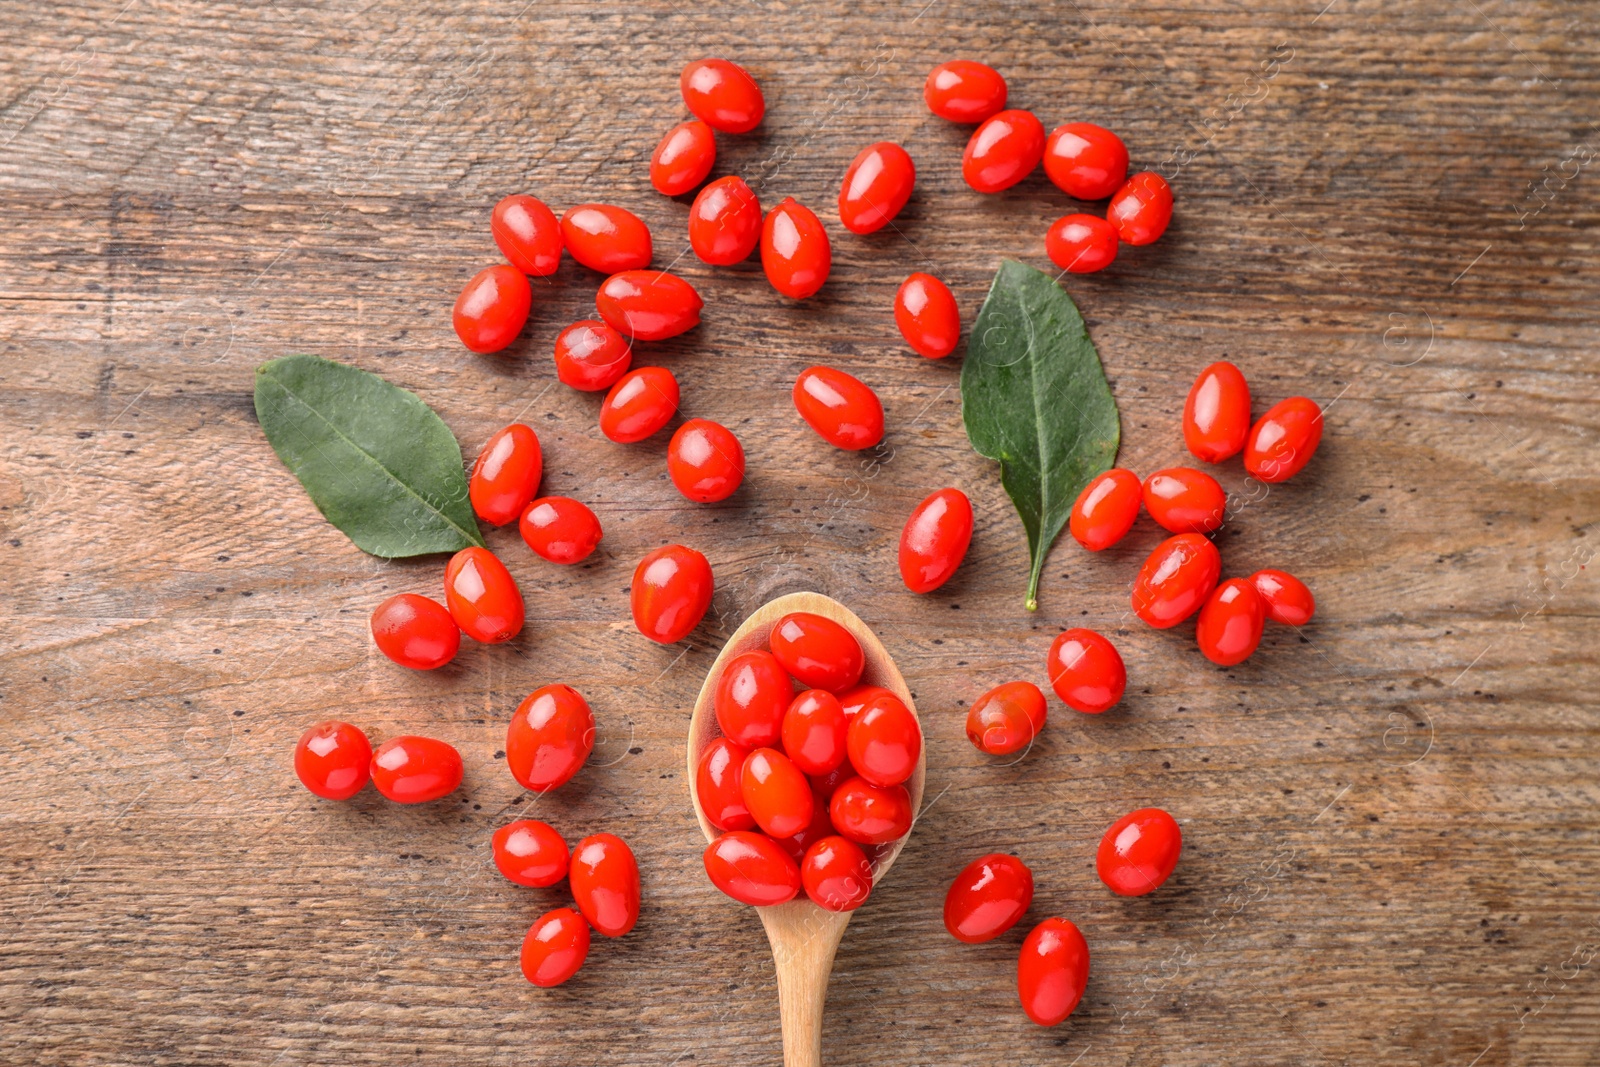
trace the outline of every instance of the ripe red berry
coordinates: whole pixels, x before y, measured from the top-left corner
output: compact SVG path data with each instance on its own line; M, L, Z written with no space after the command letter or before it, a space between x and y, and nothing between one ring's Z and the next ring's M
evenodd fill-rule
M567 876L570 858L569 849L560 834L546 823L522 818L497 829L492 838L492 856L497 869L509 880L519 885L534 887L549 887Z
M670 371L657 367L641 367L630 371L615 383L602 403L599 415L600 429L607 438L618 443L633 443L644 440L663 428L676 412L680 396L677 381Z
M823 797L813 789L813 814L809 823L797 834L787 837L774 839L797 864L802 863L806 853L812 844L821 839L835 834L827 809L828 798Z
M831 269L831 247L826 230L813 212L790 197L786 198L768 213L763 223L760 241L762 267L768 280L778 292L795 299L803 299L814 295L826 281Z
M1252 427L1247 439L1244 451L1244 467L1255 478L1268 483L1282 482L1299 472L1315 453L1322 435L1323 421L1321 409L1313 400L1296 396L1282 401L1270 408Z
M1034 882L1031 870L1017 856L995 853L979 857L961 870L948 889L943 908L944 924L951 935L961 942L975 944L991 941L1013 927L1026 912L1033 898Z
M842 449L859 450L871 447L883 439L884 417L881 403L872 389L853 376L831 367L813 366L800 373L792 393L797 412L827 442Z
M474 353L492 353L504 349L517 338L526 322L531 305L531 287L525 275L513 267L501 264L487 268L475 275L462 290L453 309L453 326L463 344Z
M1061 633L1053 642L1047 658L1047 673L1054 692L1069 706L1087 714L1099 714L1116 705L1122 697L1126 686L1126 668L1115 646L1101 634L1085 628L1074 628Z
M644 636L659 643L670 644L682 640L700 621L710 604L714 586L712 570L704 555L683 545L666 545L647 554L636 567L631 584L631 609L636 626Z
M1073 273L1092 273L1103 269L1116 259L1119 239L1117 231L1109 222L1095 216L1081 213L1064 216L1051 225L1046 234L1045 243L1047 255L1058 268Z
M1112 198L1107 209L1107 219L1117 230L1123 242L1136 246L1147 245L1154 242L1166 231L1172 215L1173 199L1170 186L1161 176L1152 172L1140 172L1131 176Z
M1201 534L1183 533L1167 539L1154 549L1141 567L1134 582L1131 599L1134 612L1151 626L1161 629L1173 627L1198 611L1218 581L1221 565L1220 556L1214 544Z
M375 643L386 656L396 663L415 670L432 670L450 662L460 647L460 629L446 608L430 598L416 594L404 593L386 599L373 613L370 624Z
M690 500L705 503L721 501L734 493L742 482L745 469L744 453L738 438L729 430L717 423L702 419L691 419L679 427L669 442L667 460L669 476L681 493Z
M914 350L926 358L937 359L949 355L956 347L960 334L960 314L955 298L943 282L929 274L919 272L910 275L897 291L894 308L896 323L903 337Z
M899 544L898 561L903 582L910 591L921 594L939 588L953 576L967 553L973 529L973 511L969 500L959 489L950 488L937 491L925 499L915 508L904 526Z
M832 619L809 612L793 612L782 617L773 625L768 637L772 654L788 674L808 688L820 688L837 694L857 685L864 668L864 655L858 641L848 629Z
M559 224L552 210L537 198L523 194L513 194L502 199L494 208L491 217L491 230L494 240L509 264L526 275L547 276L558 270L563 244Z
M596 391L609 388L630 366L632 355L629 340L610 326L600 320L582 320L567 327L555 338L554 359L558 379L564 384L583 391Z
M838 768L846 761L848 720L837 697L823 689L810 689L796 696L784 714L781 727L782 748L797 768L809 776L825 776Z
M993 755L1007 755L1028 747L1042 730L1047 718L1047 701L1041 690L1031 682L1018 681L1002 684L982 695L970 708L966 722L966 733L970 742L981 751Z
M1264 600L1267 617L1272 621L1297 627L1307 625L1313 616L1315 608L1314 598L1309 588L1292 574L1279 570L1268 569L1255 572L1250 581Z
M1191 468L1178 467L1157 471L1148 476L1142 487L1142 500L1145 509L1159 525L1175 533L1206 533L1220 528L1224 521L1226 506L1226 494L1216 479L1208 474Z
M715 129L730 133L746 133L758 126L765 112L764 98L758 84L743 68L727 60L716 58L708 58L692 62L685 67L680 76L680 88L686 105L692 113Z
M542 473L542 451L535 431L522 423L513 423L492 436L478 455L469 480L469 496L475 513L481 519L496 526L515 521L536 494Z
M950 121L960 123L980 123L1003 110L1007 100L1007 86L1003 77L991 67L972 60L954 60L936 66L929 74L924 86L924 100L933 114Z
M607 204L590 203L571 206L560 218L560 228L566 250L583 266L605 274L610 274L649 267L653 252L651 234L647 225L636 215L621 207Z
M848 724L846 745L849 761L861 777L873 785L882 787L898 785L908 780L916 770L922 753L922 734L917 720L904 703L893 695L872 700Z
M890 690L880 686L863 684L855 686L837 695L847 721L854 718L868 703L880 696L898 697Z
M747 756L741 775L741 788L745 806L760 829L775 839L791 837L805 829L812 820L814 807L813 793L809 781L787 756L774 748L756 748Z
M1132 812L1113 823L1104 834L1097 851L1096 862L1097 872L1104 885L1121 896L1142 896L1160 887L1170 876L1181 854L1182 832L1170 814L1158 808L1144 808Z
M1220 583L1207 599L1199 614L1196 630L1197 645L1208 660L1222 666L1232 666L1248 658L1259 646L1267 611L1266 603L1248 579L1234 578Z
M621 937L628 933L637 922L640 906L640 877L637 862L631 850L621 838L609 833L600 833L582 839L573 849L569 874L569 886L581 914L595 930L607 937Z
M1230 362L1217 362L1209 365L1198 376L1187 397L1182 416L1183 435L1188 450L1199 459L1212 463L1218 463L1240 452L1244 447L1250 428L1250 391L1244 375Z
M1079 200L1100 200L1111 196L1125 183L1129 158L1126 146L1115 133L1092 123L1074 122L1055 128L1047 140L1043 161L1047 176L1062 191Z
M1069 516L1069 528L1075 540L1090 551L1101 551L1119 542L1132 526L1138 514L1141 501L1141 484L1134 472L1114 467L1097 476L1088 483L1077 497Z
M602 528L594 513L584 504L571 498L554 496L533 500L524 511L519 523L519 529L525 543L539 556L551 562L565 565L578 563L589 556L602 538Z
M303 785L317 796L332 800L346 800L358 793L370 778L372 750L368 739L358 728L346 722L328 721L313 725L303 733L296 746L293 762L296 773Z
M1066 919L1054 917L1045 920L1033 929L1024 941L1019 957L1018 970L1019 997L1025 1012L1032 1021L1041 1026L1053 1026L1067 1019L1080 1001L1088 979L1090 960L1088 947L1077 927Z
M899 214L911 196L915 183L915 168L912 158L900 145L886 141L871 145L859 152L845 172L838 199L840 220L848 230L858 234L868 234L881 229Z
M794 682L775 655L765 650L754 650L734 657L724 668L713 695L713 707L722 734L745 748L769 747L779 743L784 718L794 698Z
M615 330L636 340L649 341L664 340L688 331L699 324L703 301L691 284L665 271L645 270L629 270L614 275L603 282L596 296L596 307L601 318Z
M529 982L539 987L554 987L570 979L581 967L586 958L591 939L588 925L578 913L570 908L558 908L544 914L529 929L522 946L519 959L520 970Z
M595 722L592 710L580 693L570 686L558 683L541 687L524 699L513 714L507 727L505 757L509 771L521 786L537 793L549 792L569 781L582 767L592 752L595 734Z
M411 804L432 801L453 792L462 782L463 762L457 750L445 741L414 735L405 735L388 740L373 752L370 765L370 773L374 785L383 796L398 803Z
M1032 113L1024 110L1005 110L989 118L973 133L964 152L962 164L963 176L969 186L982 193L998 193L1025 179L1039 163L1044 150L1045 136L1042 125Z
M876 786L859 776L848 779L839 785L830 798L829 815L839 834L859 844L883 844L897 840L907 834L912 826L913 814L909 795L904 785Z
M650 180L653 187L664 195L675 197L688 192L705 180L714 165L716 152L712 128L701 120L690 120L676 126L663 137L652 155L650 166Z
M830 835L813 842L808 848L800 864L801 879L808 897L825 910L839 912L855 910L869 898L873 882L873 867L859 845L841 836Z
M524 603L518 587L503 563L485 548L473 546L459 551L448 562L445 574L445 602L451 615L464 633L481 643L501 643L511 640L521 631L524 621Z
M763 220L758 197L740 177L729 175L710 182L695 198L688 217L688 235L691 248L700 259L708 264L725 266L740 263L748 258L760 241Z
M763 834L750 831L733 831L722 835L708 845L703 855L703 862L709 878L718 889L739 902L755 906L768 906L788 902L800 892L802 884L798 865L779 844Z
M707 746L698 764L696 782L696 795L703 813L712 824L723 831L748 830L756 825L744 801L742 789L743 764L749 753L747 749L724 737L718 737Z

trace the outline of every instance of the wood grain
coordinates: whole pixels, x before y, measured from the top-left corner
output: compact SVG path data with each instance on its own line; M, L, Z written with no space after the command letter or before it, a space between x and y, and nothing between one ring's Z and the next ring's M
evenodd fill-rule
M843 601L878 633L914 692L929 736L925 811L883 891L855 917L836 961L823 1037L829 1063L1589 1065L1600 1045L1600 753L1595 524L1600 514L1596 24L1591 9L1540 0L1222 4L678 3L90 0L0 9L0 558L6 569L0 660L0 1061L23 1064L778 1063L774 976L757 917L707 885L682 771L689 708L716 651L742 618L779 593L812 589ZM1219 539L1228 574L1285 565L1317 591L1319 618L1228 671L1208 666L1185 627L1157 634L1128 615L1127 585L1158 533L1147 525L1099 557L1058 544L1034 615L1021 610L1028 556L1020 524L959 425L958 360L922 361L899 342L888 308L904 275L925 268L949 281L969 322L1002 255L1043 265L1043 231L1072 206L1038 174L999 197L972 194L958 176L965 131L930 117L919 96L927 69L954 55L989 59L1047 125L1083 118L1121 131L1136 162L1171 176L1179 208L1168 236L1067 287L1084 311L1123 414L1122 464L1142 473L1183 461L1177 415L1197 370L1224 357L1244 368L1261 404L1304 393L1329 412L1322 450L1302 475L1261 495L1231 463L1217 475L1243 501ZM391 592L436 590L441 562L369 559L324 523L255 427L249 394L256 364L296 350L353 362L421 394L471 452L512 418L537 427L547 454L546 491L584 498L607 529L593 561L564 571L532 557L509 528L487 535L528 594L526 634L420 678L380 658L365 631L369 610ZM448 326L454 293L494 255L487 213L512 190L558 206L600 197L636 210L708 303L704 326L647 353L680 377L684 415L722 420L744 440L751 476L728 502L690 507L664 477L661 439L616 447L595 432L596 399L557 386L548 356L555 333L590 310L598 277L570 263L539 286L528 331L504 358L470 357ZM680 255L687 204L651 192L644 165L657 138L683 117L676 72L708 53L744 62L767 91L768 120L750 137L720 139L716 174L744 174L767 204L790 194L820 211L835 238L835 275L812 302L778 299L753 263L716 271ZM644 868L644 915L561 989L534 990L516 973L516 945L535 916L565 899L508 885L487 862L492 829L533 809L572 839L604 828L628 839ZM1085 930L1095 959L1086 999L1065 1025L1040 1030L1017 1009L1013 968L1023 929L984 947L957 944L939 922L943 888L966 861L994 849L1023 855L1039 881L1032 919L1064 914ZM469 768L459 795L421 808L316 801L294 782L288 754L304 726L334 715L386 737L426 732L457 744ZM1056 705L1039 746L1013 766L980 757L961 734L965 707L994 683L1041 676L1050 637L1080 623L1117 641L1134 681L1118 710L1090 719ZM592 765L554 796L521 795L499 757L506 719L527 691L558 680L584 691L603 729ZM681 648L658 648L631 631L625 591L634 561L667 540L700 547L717 571L712 615ZM894 543L912 505L946 484L968 491L979 515L970 558L947 588L915 598L897 582ZM1173 811L1187 837L1178 873L1151 898L1113 899L1094 878L1093 846L1112 819L1146 803ZM816 361L842 366L878 389L890 418L885 444L864 456L821 447L788 405L794 374ZM893 230L858 239L833 223L837 179L862 145L898 140L919 163L918 190Z

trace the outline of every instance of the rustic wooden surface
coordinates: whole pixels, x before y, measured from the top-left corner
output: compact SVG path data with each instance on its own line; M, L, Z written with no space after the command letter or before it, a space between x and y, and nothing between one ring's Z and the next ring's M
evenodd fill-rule
M823 1038L830 1064L1593 1064L1600 1053L1600 736L1596 729L1600 249L1596 248L1600 73L1594 8L1553 2L1036 4L567 3L92 0L5 6L0 31L0 559L6 571L0 658L0 1061L19 1064L775 1064L780 1041L772 967L758 919L707 885L682 773L687 710L722 639L773 594L807 587L841 598L876 628L909 680L929 729L928 803L909 845L840 948ZM898 342L888 309L896 284L914 268L947 277L970 321L1001 255L1043 264L1042 232L1069 204L1038 174L1004 196L979 197L958 178L964 131L928 116L918 90L929 67L955 55L989 59L1047 124L1090 118L1122 131L1138 164L1171 174L1180 206L1167 238L1069 286L1091 323L1123 414L1123 464L1142 471L1183 460L1177 412L1197 368L1223 356L1243 366L1263 402L1302 392L1329 405L1323 448L1306 474L1258 498L1232 464L1220 476L1244 501L1220 540L1229 573L1285 564L1316 588L1319 618L1230 671L1203 662L1186 627L1158 634L1128 618L1127 583L1158 535L1148 524L1101 558L1058 545L1035 616L1021 610L1025 544L990 464L970 451L959 423L958 361L923 362ZM489 535L527 592L531 624L510 646L470 648L438 675L410 675L374 652L365 620L385 595L437 588L442 562L366 558L320 518L257 431L250 400L254 365L296 350L353 362L419 391L472 451L514 417L538 427L548 452L546 489L591 501L607 530L594 562L567 571L542 564L506 529ZM596 433L596 399L555 385L548 352L557 329L588 311L597 277L569 263L543 283L527 334L504 359L469 356L449 331L449 305L465 277L495 259L487 211L512 190L562 205L603 197L638 211L709 304L704 327L648 352L682 378L685 413L726 421L745 440L751 477L730 502L689 507L664 478L662 438L621 448ZM834 279L804 306L777 299L754 264L716 272L680 255L686 206L651 192L644 165L658 135L683 117L676 72L706 53L743 61L766 89L769 118L755 135L722 139L718 169L818 207L836 240ZM645 870L642 920L560 990L533 990L514 966L522 933L561 893L511 887L486 862L492 828L531 811L575 838L605 828L631 841ZM1085 1002L1059 1029L1034 1028L1018 1011L1012 971L1022 929L986 946L958 945L940 926L942 891L961 864L989 849L1020 852L1039 879L1032 919L1062 913L1085 929L1095 962ZM1134 682L1121 708L1095 719L1062 709L1026 760L997 767L961 736L964 706L993 683L1041 674L1050 636L1068 623L1101 627L1120 643ZM288 756L305 725L337 715L381 738L419 730L458 744L469 768L459 796L419 808L317 801L295 783ZM532 687L561 679L589 695L604 731L592 765L556 796L523 797L497 757L509 712ZM712 616L681 648L652 646L628 622L625 589L634 560L667 539L700 546L718 573ZM893 546L912 503L943 484L965 488L980 514L968 563L944 591L914 598L896 580ZM842 365L879 388L892 429L876 455L822 448L788 406L793 375L816 360ZM1178 874L1151 898L1116 900L1094 878L1093 845L1115 816L1146 803L1173 810L1187 834ZM920 164L918 192L893 231L856 239L827 210L853 152L879 138L901 141Z

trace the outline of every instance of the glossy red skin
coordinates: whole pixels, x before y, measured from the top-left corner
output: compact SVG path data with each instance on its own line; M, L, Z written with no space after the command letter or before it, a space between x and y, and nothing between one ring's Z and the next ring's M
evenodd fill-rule
M839 834L859 844L883 844L902 838L911 829L913 814L909 794L903 785L877 787L858 775L840 784L829 799L829 816Z
M635 214L619 206L587 202L569 207L560 219L560 229L566 250L581 265L606 275L649 267L653 252L652 237L648 226Z
M602 527L592 510L573 498L553 496L533 500L524 511L519 523L519 530L524 541L534 553L553 563L568 565L580 562L588 557L603 537Z
M1100 200L1112 196L1126 181L1129 155L1125 145L1115 133L1092 123L1074 122L1057 127L1048 137L1043 158L1043 165L1049 179L1066 194L1080 200Z
M453 308L452 321L458 337L469 350L482 354L500 351L516 340L527 320L531 304L531 287L525 275L514 267L500 264L482 270L471 279L462 290Z
M749 754L748 750L725 737L715 738L706 748L698 764L696 780L696 795L702 811L710 822L720 830L727 831L752 829L756 824L743 800L742 779L744 761Z
M1266 603L1249 579L1234 578L1223 582L1216 587L1200 611L1196 628L1197 645L1208 660L1221 666L1232 666L1248 658L1258 648L1267 614Z
M581 967L587 956L591 939L588 925L577 912L569 908L559 908L546 913L531 926L521 948L519 963L524 977L535 986L550 987L559 985L571 978Z
M795 765L808 776L825 776L840 767L845 761L848 721L838 698L827 690L811 689L797 695L783 716L781 735L783 749Z
M973 133L964 152L962 164L963 176L969 186L982 193L997 193L1018 183L1028 176L1040 162L1045 147L1045 134L1041 123L1032 113L1024 110L1005 110L989 118Z
M563 384L584 391L607 389L629 369L632 357L631 346L627 338L601 320L581 320L565 328L556 338L554 349L554 361L558 378Z
M903 702L893 696L875 698L848 722L847 751L849 761L859 775L873 785L884 787L905 783L915 771L922 751L922 733L917 720Z
M389 800L406 804L429 802L451 793L461 784L464 764L457 750L445 741L414 735L404 735L387 741L373 752L370 765L371 780L378 791Z
M831 367L813 366L801 372L796 381L792 394L797 411L812 429L827 442L839 448L854 451L871 447L881 442L884 431L884 416L881 403L872 389L855 377Z
M671 644L681 640L697 626L710 604L714 587L713 573L706 557L699 552L681 545L666 545L646 555L637 566L632 578L630 604L636 626L645 637L662 644Z
M839 694L838 699L847 721L853 719L867 704L878 697L885 696L900 699L890 690L881 686L863 684L855 686Z
M813 813L812 818L805 828L797 834L789 837L775 839L780 847L798 864L802 863L805 855L811 845L822 838L835 835L835 830L829 817L827 798L813 790Z
M679 124L665 135L652 155L650 165L650 180L653 187L664 195L675 197L688 192L705 180L714 165L716 153L714 136L710 125L697 119Z
M789 675L808 688L819 688L838 694L858 684L864 667L864 656L859 642L844 626L823 616L805 612L794 612L781 617L773 626L769 635L769 644L773 655Z
M1046 254L1058 268L1073 273L1094 273L1112 264L1117 255L1119 239L1116 229L1107 221L1096 216L1081 213L1064 216L1051 225L1045 236Z
M515 637L522 629L525 617L524 603L518 587L503 563L485 548L474 546L458 551L447 564L445 575L445 603L451 615L464 633L482 643L502 643Z
M668 473L673 483L686 498L703 504L720 501L735 493L742 481L745 469L745 456L738 438L729 430L717 423L702 419L691 419L680 426L671 439L667 452Z
M1107 219L1114 226L1125 243L1136 246L1148 245L1158 239L1166 230L1170 222L1173 208L1173 196L1169 185L1161 176L1152 172L1140 172L1133 175L1113 196L1107 208Z
M497 829L492 838L492 856L496 867L502 875L515 884L532 887L549 887L568 875L570 852L562 836L545 822L522 818Z
M603 282L596 296L596 307L601 319L620 333L637 340L649 341L664 340L686 332L699 324L703 301L691 283L664 271L646 270L629 270L614 275Z
M395 663L416 670L432 670L449 663L459 649L461 632L448 610L436 601L417 594L404 593L386 599L373 613L369 624L377 647Z
M680 76L680 88L686 105L692 113L715 129L730 133L746 133L758 126L765 112L764 97L757 83L742 67L724 59L708 58L692 62L685 67Z
M1263 482L1276 483L1286 480L1300 471L1315 453L1322 435L1323 421L1321 409L1314 401L1304 397L1291 397L1272 406L1251 429L1244 449L1244 466L1251 475Z
M1134 582L1131 599L1134 612L1147 623L1158 629L1171 628L1198 611L1220 578L1221 560L1215 545L1201 534L1185 533L1169 538L1154 549L1141 567Z
M845 172L838 199L839 218L847 229L859 235L879 231L900 213L911 196L915 185L915 165L910 155L900 145L886 141L871 145L859 152Z
M651 436L664 427L676 412L680 397L678 383L670 371L659 367L641 367L630 371L614 384L602 403L599 415L599 426L604 436L617 443L635 443Z
M770 746L780 743L783 720L794 698L793 681L778 659L768 650L755 650L735 656L725 667L713 695L713 705L718 724L724 736L747 748Z
M796 299L805 299L815 294L827 280L831 270L831 246L826 230L814 213L791 197L784 200L767 214L763 222L760 245L763 270L772 286L783 295Z
M809 781L787 756L776 749L764 747L751 751L747 757L741 775L741 789L745 805L759 828L773 838L790 837L803 831L812 821L814 809L814 797Z
M497 526L517 520L536 494L542 474L542 450L535 431L520 422L504 428L491 437L478 455L469 480L469 495L474 511L480 519Z
M1197 458L1210 463L1219 463L1240 452L1244 447L1250 428L1250 391L1246 379L1236 366L1226 361L1209 364L1198 376L1187 397L1182 416L1182 429L1186 447Z
M905 340L918 354L930 359L942 358L950 354L958 344L960 335L960 316L958 304L947 285L932 275L919 272L911 274L897 291L894 307L896 324Z
M708 875L718 889L739 902L755 906L767 906L784 903L794 898L801 890L801 878L797 864L782 847L765 835L750 831L733 831L722 835L708 845L703 855L703 862Z
M1265 569L1255 573L1251 578L1252 583L1264 601L1267 618L1277 623L1294 626L1303 626L1311 621L1315 610L1315 602L1312 592L1303 582L1287 572L1273 569Z
M1069 527L1072 537L1089 551L1101 551L1119 542L1127 533L1136 519L1141 505L1142 486L1136 474L1125 469L1113 468L1095 477L1081 491L1070 512Z
M1013 927L1026 912L1033 898L1034 882L1031 870L1019 858L1007 854L995 853L980 857L964 867L951 884L945 899L943 913L945 928L959 941L970 944L983 943L994 939Z
M859 845L839 835L830 835L817 840L809 846L800 864L801 880L807 895L812 901L827 910L838 912L852 911L864 904L869 897L873 883L872 865Z
M526 275L548 276L558 269L563 248L563 241L558 221L551 209L537 198L524 194L513 194L502 199L494 208L491 217L491 230L494 240L509 264Z
M1074 628L1061 633L1053 642L1047 658L1047 675L1056 694L1071 708L1089 714L1102 713L1119 703L1126 687L1126 668L1115 646L1101 634L1085 628Z
M1047 701L1041 690L1031 682L1018 681L1003 684L990 690L973 703L966 720L966 733L969 740L979 750L991 755L1007 755L1029 747L1043 728L1047 718Z
M697 195L691 207L688 220L688 235L691 248L702 261L712 265L732 265L745 261L759 244L764 219L757 196L739 176L725 176L710 183Z
M1003 110L1007 100L1008 90L1004 78L993 68L979 62L967 60L954 60L936 66L929 74L923 89L925 102L933 114L949 121L960 123L980 123Z
M640 909L640 874L634 854L622 839L609 833L600 833L582 839L573 849L569 874L569 886L581 914L595 930L607 937L622 937L634 928Z
M1032 1021L1041 1026L1054 1026L1065 1020L1079 1003L1088 979L1090 960L1088 947L1077 927L1063 918L1049 918L1040 923L1025 939L1019 955L1018 972L1019 997L1025 1012Z
M303 733L296 746L293 762L296 774L307 789L321 798L343 801L360 792L370 778L372 749L364 733L350 723L339 721L327 721L312 726Z
M511 718L506 732L505 757L512 776L525 788L538 793L546 793L566 783L580 770L592 752L595 735L595 722L592 710L578 691L560 683L540 687L521 702Z
M910 591L920 594L930 592L945 584L955 573L964 559L970 544L973 526L973 511L969 500L959 489L949 488L937 491L926 498L913 510L903 529L899 544L898 563L902 580Z
M810 780L818 799L826 806L840 785L857 775L846 759L838 768L824 775L812 776Z
M1221 528L1226 508L1226 493L1218 482L1210 475L1192 468L1176 467L1153 472L1145 480L1141 493L1144 509L1160 526L1174 533L1205 533Z
M1169 878L1181 855L1182 833L1176 821L1165 811L1155 808L1144 808L1132 812L1113 823L1104 834L1096 855L1096 870L1103 883L1115 893L1124 896L1141 896L1156 890Z

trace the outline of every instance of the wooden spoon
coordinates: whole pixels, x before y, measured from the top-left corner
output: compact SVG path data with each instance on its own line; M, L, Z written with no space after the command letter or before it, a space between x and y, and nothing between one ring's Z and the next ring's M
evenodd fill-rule
M780 1004L785 1067L820 1067L822 1017L828 981L838 944L853 912L831 912L816 905L803 894L786 904L758 908L774 955ZM687 744L687 775L694 811L708 843L722 833L708 821L694 789L702 751L720 734L713 707L714 688L727 661L740 654L767 647L769 631L778 619L792 612L810 612L837 621L858 638L866 665L860 682L881 686L895 693L915 715L913 699L893 661L871 630L850 610L829 597L814 593L794 593L772 600L750 615L732 636L711 667L694 707ZM904 838L877 848L873 861L875 890L908 839ZM920 810L926 769L926 747L911 779L906 784L913 812Z

